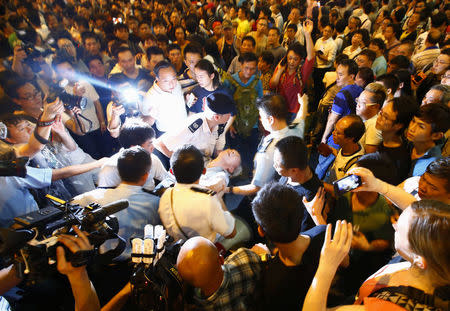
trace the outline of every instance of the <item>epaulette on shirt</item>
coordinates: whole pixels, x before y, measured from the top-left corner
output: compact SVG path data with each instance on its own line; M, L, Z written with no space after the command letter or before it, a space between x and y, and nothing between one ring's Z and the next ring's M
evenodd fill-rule
M197 187L194 186L190 188L192 191L206 194L212 196L216 195L217 193L214 191L209 189Z
M200 118L199 118L194 121L194 122L190 124L188 128L191 132L192 133L193 133L200 128L200 127L203 123L203 120Z

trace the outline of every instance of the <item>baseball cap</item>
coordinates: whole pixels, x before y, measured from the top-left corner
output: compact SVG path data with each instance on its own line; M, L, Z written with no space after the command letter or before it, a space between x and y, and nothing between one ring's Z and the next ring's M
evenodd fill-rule
M233 25L231 21L229 20L224 20L222 23L222 25L223 29L232 28L233 28Z
M232 99L228 96L224 94L218 93L214 94L212 94L207 97L207 105L210 110L217 114L227 114L229 113L233 114L236 112L236 108L234 103Z

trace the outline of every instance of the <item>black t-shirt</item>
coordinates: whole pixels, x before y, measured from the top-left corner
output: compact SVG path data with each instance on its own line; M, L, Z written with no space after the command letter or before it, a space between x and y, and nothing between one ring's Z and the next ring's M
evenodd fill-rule
M238 55L237 54L234 48L233 44L228 44L225 40L224 45L222 52L222 56L225 63L225 68L228 69L234 57Z
M313 174L312 178L303 184L292 186L294 185L288 185L291 187L301 196L306 198L307 201L311 201L314 197L319 189L319 188L323 186L322 182L314 172L311 173ZM307 231L315 226L314 222L306 209L305 208L301 228L301 232ZM288 179L287 177L282 176L279 181L280 184L287 185ZM304 208L304 206L301 207Z
M381 143L378 149L379 153L388 157L393 163L396 169L396 173L392 175L392 183L397 185L404 181L408 176L409 170L410 172L411 162L410 152L406 143L404 143L398 147L390 148L392 147L386 147Z
M277 254L273 259L269 261L261 279L261 285L257 303L259 310L301 310L307 292L315 275L319 262L321 249L323 245L326 228L325 224L313 228L301 234L311 237L310 244L302 257L301 263L296 266L285 266Z
M152 85L155 80L150 74L147 70L142 70L144 69L139 68L137 77L134 79L127 76L123 73L112 74L109 79L109 84L115 89L120 85L128 82L131 86L137 89L147 92Z

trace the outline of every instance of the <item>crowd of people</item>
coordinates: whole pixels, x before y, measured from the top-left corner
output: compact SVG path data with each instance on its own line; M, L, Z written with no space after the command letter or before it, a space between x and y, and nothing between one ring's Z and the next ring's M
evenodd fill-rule
M64 247L57 247L57 268L61 275L44 286L23 287L27 277L19 267L0 262L0 310L67 310L131 310L131 238L141 237L145 224L162 225L171 242L183 241L174 265L185 285L195 290L185 292L187 310L323 310L327 307L398 310L448 310L450 295L450 151L450 2L446 0L208 0L204 1L178 0L91 1L83 0L0 0L0 225L3 229L14 225L14 219L53 204L46 194L83 207L95 203L105 205L126 198L130 206L114 214L120 224L118 234L126 240L125 250L111 262L74 266L65 255L93 249L87 233L74 226L72 235L57 235ZM100 253L114 248L113 240L101 245ZM353 174L352 180L339 189L339 181Z

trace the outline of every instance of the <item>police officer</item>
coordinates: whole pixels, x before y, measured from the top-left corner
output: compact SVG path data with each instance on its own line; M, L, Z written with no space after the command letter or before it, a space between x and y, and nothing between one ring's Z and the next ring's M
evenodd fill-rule
M221 236L227 238L232 238L236 235L235 218L226 209L222 202L217 196L215 192L204 187L198 185L200 177L205 171L203 156L201 152L193 145L185 145L175 151L171 160L171 169L174 174L176 179L176 183L174 187L165 191L160 200L158 212L161 220L169 235L176 240L181 239L186 240L191 237L200 235L214 242Z
M256 194L258 190L275 177L276 172L273 166L273 156L276 143L281 139L288 136L296 136L301 137L303 132L294 124L289 127L287 123L288 109L286 103L283 97L279 95L266 95L257 104L261 122L265 130L270 134L262 139L259 145L255 156L254 163L255 168L253 178L250 184L239 186L226 188L226 192L242 195L251 195Z
M235 106L231 98L223 94L216 93L211 95L207 99L207 104L204 112L190 116L185 124L176 130L168 132L161 136L155 143L155 147L166 156L170 158L175 150L180 146L187 144L191 144L201 151L207 162L221 151L222 151L225 145L225 137L224 128L232 113L235 113Z

